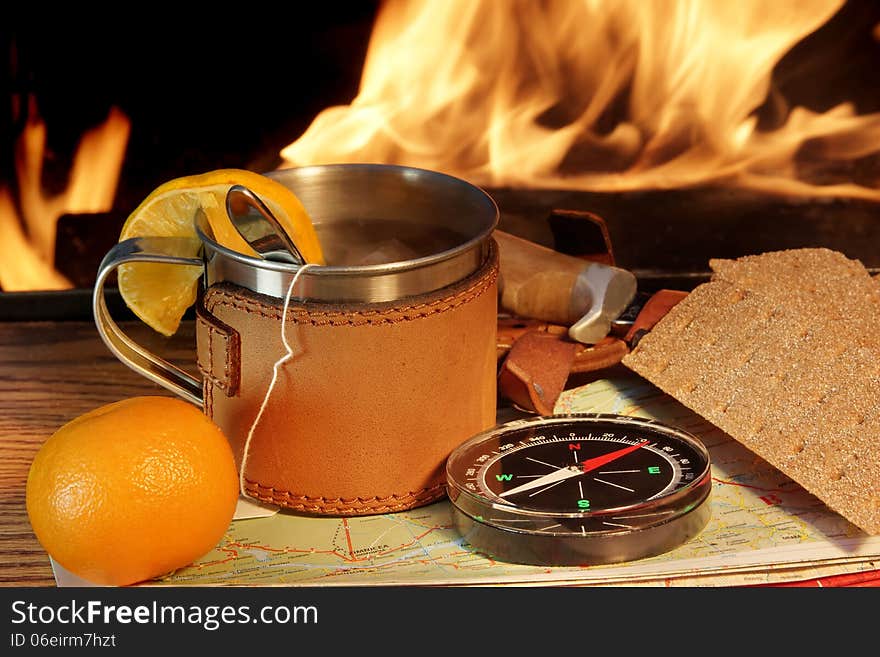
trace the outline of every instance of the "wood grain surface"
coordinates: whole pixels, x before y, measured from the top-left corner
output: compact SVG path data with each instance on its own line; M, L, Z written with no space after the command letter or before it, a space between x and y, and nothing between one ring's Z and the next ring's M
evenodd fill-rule
M54 586L55 582L48 557L32 532L25 507L25 485L31 461L44 441L66 422L101 405L139 395L173 395L168 391L142 377L117 360L101 340L92 322L0 322L0 586ZM123 323L123 329L135 340L183 369L195 374L194 324L186 321L172 338L165 338L138 322Z

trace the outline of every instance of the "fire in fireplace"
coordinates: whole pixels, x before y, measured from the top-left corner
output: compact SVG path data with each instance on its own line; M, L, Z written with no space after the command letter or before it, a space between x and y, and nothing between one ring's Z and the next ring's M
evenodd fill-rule
M843 0L707 2L645 2L638 0L607 2L465 2L390 2L382 8L371 40L358 96L348 105L324 110L301 137L281 151L287 165L353 160L395 162L444 170L489 186L614 191L678 188L713 182L765 191L880 199L880 176L858 182L840 174L841 166L880 154L880 113L860 115L850 98L816 111L786 99L783 80L774 80L774 71L784 56L843 9Z
M487 187L500 203L503 226L565 250L565 238L545 221L551 209L594 210L608 221L618 263L659 284L705 271L707 258L812 244L836 248L880 271L880 87L874 82L880 59L880 5L872 0L813 0L720 2L616 0L594 1L386 0L324 7L308 24L263 26L262 41L219 49L217 38L245 38L210 30L139 65L144 44L102 34L60 43L67 56L38 57L43 40L60 34L14 33L8 45L12 94L8 124L15 126L0 187L0 290L85 288L128 213L151 189L172 177L230 165L256 169L345 161L400 163L444 171ZM63 105L83 105L93 98L101 108L74 113L80 124L54 143L55 125L64 127ZM91 65L104 72L88 80L65 67Z
M0 32L0 89L9 94L0 108L0 293L91 287L101 257L117 239L124 219L155 187L172 178L224 167L241 167L263 172L280 164L279 148L303 131L326 104L347 102L354 97L378 2L365 0L354 3L330 3L309 7L307 20L255 20L238 25L223 12L204 15L197 23L175 23L177 18L155 9L108 26L105 21L90 22L82 14L71 20L8 20Z

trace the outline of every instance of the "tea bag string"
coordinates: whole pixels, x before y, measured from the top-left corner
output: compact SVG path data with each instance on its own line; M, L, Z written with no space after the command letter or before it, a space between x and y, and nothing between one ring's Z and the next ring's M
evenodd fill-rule
M299 267L291 280L285 296L281 318L281 325L280 334L282 343L286 352L274 363L272 376L268 387L257 414L249 429L244 445L239 473L240 494L244 497L248 497L245 486L245 473L253 436L266 408L277 381L280 368L284 363L295 357L293 349L287 340L286 331L287 317L290 301L295 287L301 275L307 270L317 265L305 263Z

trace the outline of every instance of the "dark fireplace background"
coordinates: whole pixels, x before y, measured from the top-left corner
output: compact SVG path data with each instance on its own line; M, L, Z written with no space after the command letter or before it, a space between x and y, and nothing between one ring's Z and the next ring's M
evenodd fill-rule
M0 120L11 129L2 131L0 174L6 180L13 178L13 144L25 117L12 115L13 104L33 93L46 124L49 151L44 178L46 188L63 187L77 141L85 130L103 122L111 105L120 108L131 120L132 127L115 205L120 212L133 209L154 187L174 177L222 167L240 167L265 170L279 163L278 150L301 134L320 110L332 104L347 103L355 96L378 1L310 3L297 18L295 4L274 19L266 19L267 7L250 7L259 14L234 17L212 9L209 15L188 21L159 10L140 14L136 8L120 23L74 19L73 26L62 19L25 21L2 33L7 60L4 71L11 98L3 104Z
M264 7L259 17L218 15L176 24L165 12L135 13L125 18L126 29L107 27L103 21L15 20L1 33L6 60L0 81L9 89L0 119L0 182L14 185L13 148L25 117L13 109L32 95L47 126L48 146L43 185L50 192L64 187L77 141L84 131L103 122L111 105L120 108L131 120L131 132L113 210L101 217L63 217L56 263L83 290L91 285L100 257L115 241L123 219L155 187L171 178L223 167L238 167L264 171L280 164L279 150L299 137L322 108L350 102L356 94L378 0L312 3L297 20L295 5L276 19L266 19ZM872 271L880 271L880 221L877 203L847 199L777 198L734 190L706 188L668 192L594 193L490 188L502 211L502 225L566 251L570 233L543 226L553 209L594 211L606 218L619 265L636 270L644 287L691 286L706 275L708 257L728 257L777 248L823 245L862 259ZM773 96L822 112L843 101L853 101L860 114L880 111L880 1L852 0L830 21L791 50L775 67ZM817 183L846 179L880 187L880 156L870 156L842 169L824 167L806 146L799 161ZM773 98L757 111L761 126L770 129L783 118Z

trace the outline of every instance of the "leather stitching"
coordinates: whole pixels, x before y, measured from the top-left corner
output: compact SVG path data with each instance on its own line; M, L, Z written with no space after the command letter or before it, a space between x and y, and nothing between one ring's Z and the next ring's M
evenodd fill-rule
M377 496L367 497L333 498L301 495L285 490L263 485L251 480L246 480L246 490L249 495L264 502L283 505L288 508L304 511L313 511L345 513L375 513L407 510L418 504L424 504L445 494L445 484L440 484L404 494L393 494L383 497Z
M487 273L483 274L473 285L466 289L430 302L418 303L388 308L341 311L310 311L300 307L290 306L288 320L298 324L310 324L314 326L337 326L382 325L421 319L450 310L467 303L486 292L496 281L498 274L497 261ZM205 303L211 313L218 307L228 307L271 319L281 319L281 308L256 300L245 292L235 291L219 286L210 288Z
M213 390L215 382L206 377L203 382L203 394L205 410L207 416L213 419L214 415L213 410Z

